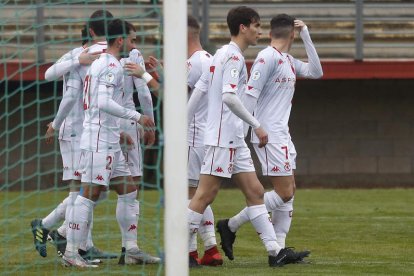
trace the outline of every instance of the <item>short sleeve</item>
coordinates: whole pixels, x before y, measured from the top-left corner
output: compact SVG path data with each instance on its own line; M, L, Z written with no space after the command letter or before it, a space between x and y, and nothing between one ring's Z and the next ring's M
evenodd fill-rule
M225 93L236 93L238 89L238 85L240 77L240 75L243 69L244 64L244 60L243 57L233 53L227 60L223 67L222 92Z

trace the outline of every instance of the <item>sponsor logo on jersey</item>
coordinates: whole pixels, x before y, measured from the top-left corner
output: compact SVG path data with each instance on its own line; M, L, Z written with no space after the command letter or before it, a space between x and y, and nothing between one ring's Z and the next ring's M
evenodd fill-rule
M234 69L231 69L230 73L232 78L238 78L239 76L239 72L236 68L232 68Z
M232 56L231 60L232 59L234 61L240 61L239 57L237 56Z
M279 59L278 63L279 65L284 63L284 61L280 59Z
M110 63L109 66L111 68L115 68L116 67L115 63Z
M275 166L270 170L273 172L280 172L280 169L276 166Z
M113 73L108 73L105 77L106 80L110 83L112 83L114 81L115 77Z
M251 78L256 81L260 79L261 75L261 74L260 72L256 70L256 71L253 72Z
M212 225L214 224L210 221L206 221L203 225L205 226Z
M105 180L104 179L102 175L97 175L96 180L101 181Z
M138 229L136 228L138 227L134 224L132 224L131 226L130 224L130 228L129 226L128 232L131 231Z
M265 64L265 60L262 58L261 57L258 61L258 63L260 63Z
M276 78L275 81L277 83L285 83L294 82L294 83L296 82L296 78L283 77L281 78Z
M290 171L291 169L290 163L288 162L286 162L284 166L285 171Z
M217 167L215 170L215 172L222 173L224 172L222 168L221 167Z

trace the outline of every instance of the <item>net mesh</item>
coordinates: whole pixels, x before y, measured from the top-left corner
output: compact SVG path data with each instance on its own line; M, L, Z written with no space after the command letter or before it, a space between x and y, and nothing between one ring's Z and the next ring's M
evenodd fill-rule
M35 218L43 218L50 212L67 196L68 187L62 183L62 161L57 140L51 145L46 145L44 138L46 126L55 117L62 95L62 80L49 82L44 79L44 71L62 55L82 44L81 30L91 14L98 9L108 10L117 18L128 20L137 28L137 47L145 57L152 55L159 58L161 54L160 38L161 30L160 17L161 7L157 0L145 1L98 1L28 0L0 1L0 45L2 60L0 67L0 128L0 220L2 227L0 235L0 274L14 274L32 273L45 275L64 274L121 274L160 275L163 270L162 265L118 266L118 259L106 260L95 270L81 270L70 268L62 268L60 260L53 245L47 244L47 257L41 258L34 247L30 223ZM140 187L140 215L138 227L138 243L140 248L153 255L162 256L161 218L163 195L161 184L161 164L162 130L157 128L158 138L153 147L143 147L144 171ZM121 237L115 213L117 199L116 192L111 192L108 199L95 207L94 214L93 239L96 246L103 250L119 254L121 250ZM160 100L153 97L155 122L160 127Z

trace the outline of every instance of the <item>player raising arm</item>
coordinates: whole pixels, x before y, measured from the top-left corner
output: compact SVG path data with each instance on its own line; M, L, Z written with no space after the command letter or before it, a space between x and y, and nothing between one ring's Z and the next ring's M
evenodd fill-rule
M293 208L293 200L295 189L293 170L296 166L295 159L292 155L297 155L290 137L288 123L290 115L297 76L314 79L322 77L323 73L320 61L309 34L308 28L302 21L285 14L280 14L272 19L270 32L271 44L259 53L251 69L251 76L247 86L246 92L243 97L243 103L269 133L269 142L265 147L260 148L258 139L252 134L251 141L261 164L263 175L268 177L273 186L273 191L264 193L264 200L267 211L272 213L272 221L279 246L285 248L285 240L291 224ZM294 58L289 54L295 35L295 28L298 30L303 41L308 58L308 62L303 62ZM234 234L242 224L248 222L247 207L229 220L219 222L228 225L230 231ZM305 250L302 256L297 261L299 262L311 252Z

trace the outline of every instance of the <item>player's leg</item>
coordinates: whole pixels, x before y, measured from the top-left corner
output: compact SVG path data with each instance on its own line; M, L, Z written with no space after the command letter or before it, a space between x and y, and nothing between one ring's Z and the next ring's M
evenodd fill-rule
M80 175L77 170L77 164L79 161L80 152L79 151L79 142L75 140L67 141L69 140L59 140L60 149L62 158L63 168L63 176L62 181L64 185L68 185L70 189L69 195L50 213L45 218L32 220L31 224L35 247L41 256L47 257L46 244L47 239L52 237L65 237L66 235L65 227L61 227L58 235L54 229L50 236L49 234L53 226L65 219L66 215L73 206L75 200L79 192L80 182L75 180L80 180ZM59 239L59 243L55 243L60 249L57 254L62 255L65 251L61 252L65 246L65 239Z
M205 251L203 256L200 261L201 265L215 266L223 264L223 260L217 248L217 244L214 226L214 217L213 210L209 204L203 214L203 217L199 228L198 233L203 241ZM201 167L204 157L204 147L189 147L188 160L188 170L189 192L189 199L191 200L195 193L198 185ZM193 234L193 238L190 242L190 256L197 260L198 259L197 246L197 236Z
M66 218L68 223L67 234L67 244L65 253L63 257L63 261L65 265L83 267L97 267L86 262L79 254L79 249L83 250L86 249L87 238L90 222L91 224L92 218L93 210L100 195L101 191L105 190L109 183L113 163L106 160L113 160L113 154L87 151L82 151L80 161L79 171L82 171L82 195L78 195L73 208Z
M138 246L137 239L137 234L139 213L139 201L137 200L138 188L131 177L131 173L126 163L125 158L122 152L117 152L114 157L113 172L111 183L112 188L117 192L118 196L116 211L116 215L122 238L125 249L124 264L141 264L145 263L149 264L161 262L161 259L150 255L141 250Z

